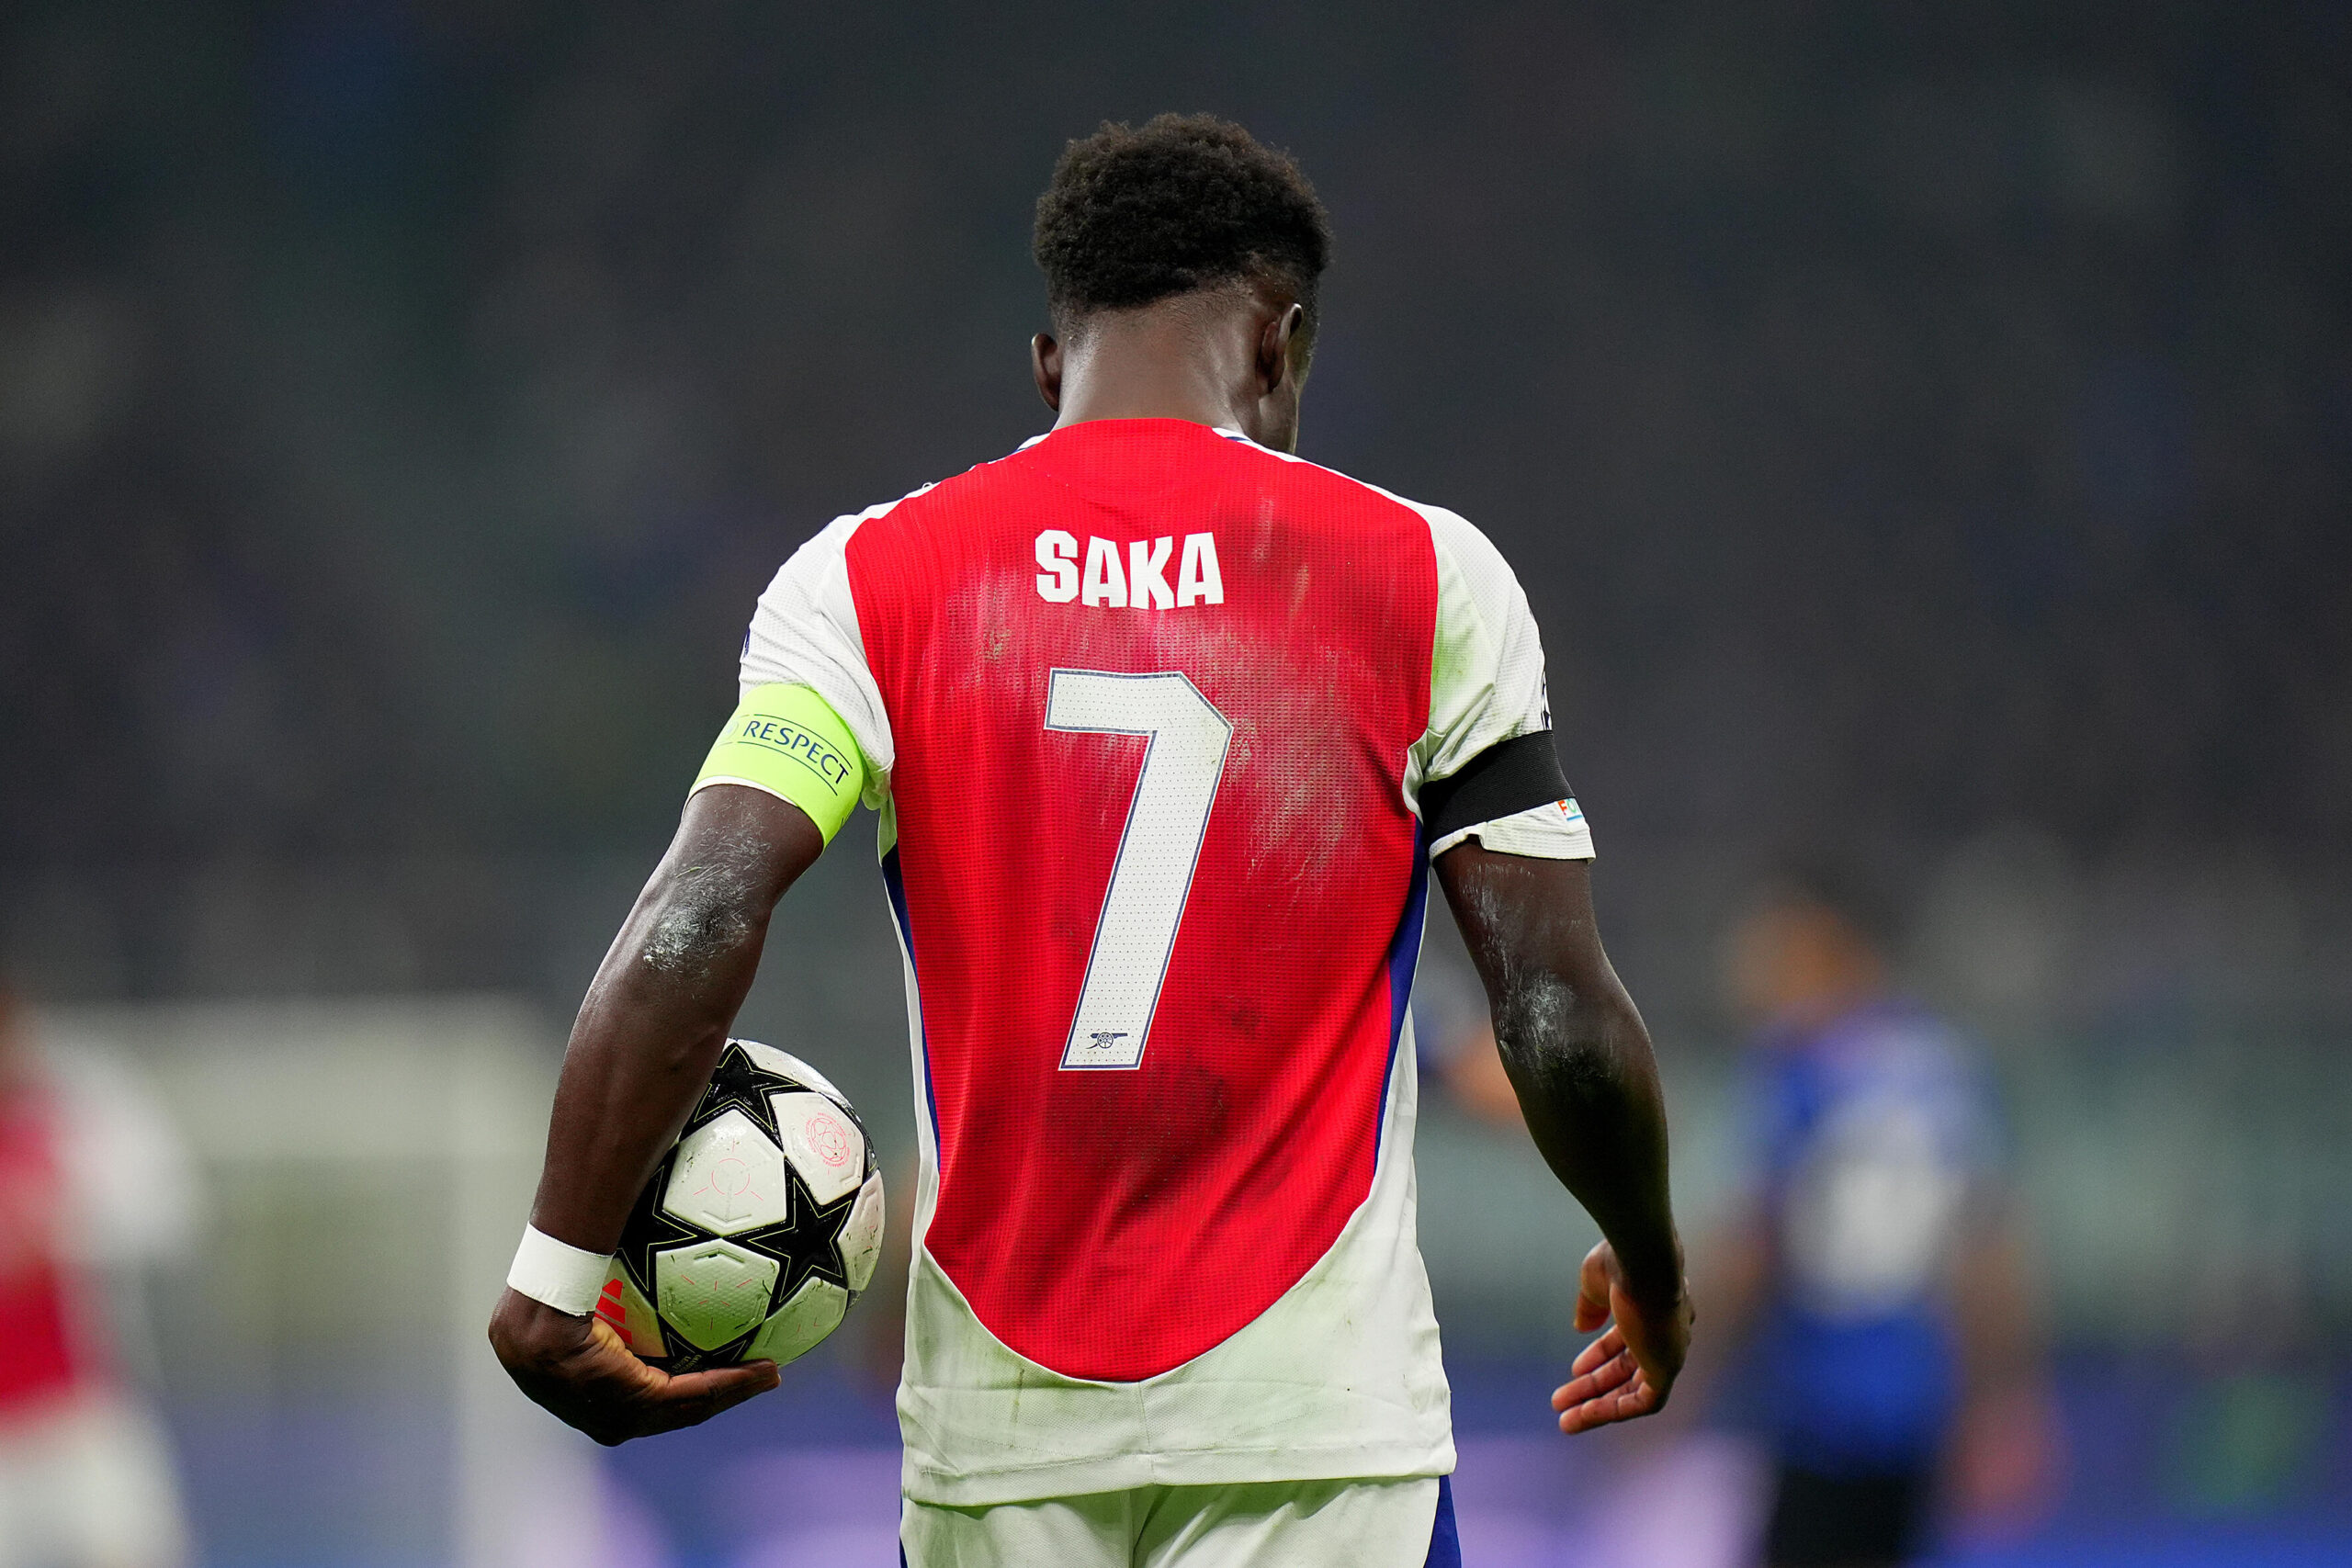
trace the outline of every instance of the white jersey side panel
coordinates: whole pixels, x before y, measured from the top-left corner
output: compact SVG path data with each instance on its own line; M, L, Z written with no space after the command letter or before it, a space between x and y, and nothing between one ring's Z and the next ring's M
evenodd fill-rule
M1159 1377L1130 1384L1069 1380L1017 1355L989 1332L919 1244L909 1292L907 1360L898 1402L905 1449L901 1483L915 1501L965 1506L1135 1487L1450 1474L1455 1461L1438 1331L1417 1239L1412 1141L1418 1093L1414 1045L1408 1020L1392 1077L1379 1161L1370 1193L1327 1255L1270 1309L1214 1349ZM936 1163L925 1145L917 1218L928 1218L935 1192Z

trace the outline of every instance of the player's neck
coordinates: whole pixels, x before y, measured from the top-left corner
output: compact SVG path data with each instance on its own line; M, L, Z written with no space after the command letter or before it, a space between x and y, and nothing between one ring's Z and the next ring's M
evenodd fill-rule
M1054 428L1103 420L1170 419L1232 429L1241 428L1242 421L1229 404L1219 403L1210 389L1180 376L1106 378L1104 384L1082 384L1064 397Z
M1134 310L1101 313L1061 352L1057 427L1103 420L1171 419L1240 431L1262 442L1269 434L1253 427L1262 423L1255 379L1254 346L1260 323L1247 311L1221 308L1194 296Z
M1239 429L1245 413L1230 392L1230 376L1194 343L1158 341L1115 329L1099 329L1071 351L1067 366L1056 427L1100 420L1130 419L1173 419Z

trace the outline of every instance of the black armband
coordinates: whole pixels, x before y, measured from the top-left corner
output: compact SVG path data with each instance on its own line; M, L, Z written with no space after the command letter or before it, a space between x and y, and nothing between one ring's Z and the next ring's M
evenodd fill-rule
M1453 832L1574 796L1554 748L1552 732L1546 728L1491 745L1447 778L1424 782L1419 802L1427 841L1434 844Z

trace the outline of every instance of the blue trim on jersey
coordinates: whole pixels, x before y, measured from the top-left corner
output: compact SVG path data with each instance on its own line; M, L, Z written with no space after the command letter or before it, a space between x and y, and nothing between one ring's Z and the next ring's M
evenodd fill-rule
M910 969L919 976L898 846L894 846L881 857L880 863L892 912ZM941 1142L935 1092L933 1087L926 1023L917 1043L923 1066L923 1088L932 1132L934 1156L944 1170L944 1146Z
M1462 1559L1449 1474L1439 1478L1439 1496L1430 1549L1424 1568L1462 1568Z
M1416 823L1413 866L1406 906L1388 949L1387 962L1392 1004L1387 1062L1381 1098L1375 1108L1375 1171L1396 1066L1397 1049L1409 1011L1409 1002L1420 949L1426 906L1430 867L1426 826Z

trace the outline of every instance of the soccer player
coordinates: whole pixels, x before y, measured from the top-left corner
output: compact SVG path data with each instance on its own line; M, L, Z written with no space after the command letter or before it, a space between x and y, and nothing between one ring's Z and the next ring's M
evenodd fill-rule
M1537 629L1510 569L1470 524L1294 457L1329 243L1326 215L1295 164L1227 122L1166 116L1071 143L1039 204L1035 236L1054 327L1031 345L1054 429L1006 457L827 526L786 562L758 604L743 650L740 707L709 755L675 837L588 992L559 1085L542 1185L491 1336L521 1386L559 1416L607 1443L700 1420L776 1382L770 1364L668 1378L631 1358L589 1312L632 1201L698 1096L753 975L770 910L862 799L879 810L882 872L905 955L921 1156L902 1386L904 1547L910 1563L1400 1564L1453 1562L1449 1399L1415 1226L1411 1151L1417 1082L1408 1005L1432 867L1469 941L1531 1134L1607 1237L1584 1261L1576 1321L1596 1339L1553 1400L1565 1432L1647 1414L1664 1403L1684 1356L1690 1316L1667 1188L1665 1120L1647 1035L1598 942L1587 884L1591 840L1555 755Z
M191 1556L176 1478L161 1424L125 1370L120 1341L102 1307L110 1275L168 1255L189 1238L195 1197L187 1151L153 1097L129 1069L100 1057L53 1055L38 1042L29 1010L0 980L0 1568L180 1568Z
M1929 1551L1937 1493L1970 1518L2014 1527L2029 1520L2059 1461L2022 1242L2002 1163L1990 1086L1963 1036L1894 990L1883 934L1888 926L1858 880L1831 866L1811 866L1783 879L1737 924L1728 949L1730 991L1761 1028L1752 1043L1747 1105L1755 1167L1747 1210L1714 1249L1713 1358L1746 1342L1746 1382L1775 1472L1764 1555L1771 1568L1891 1568Z

